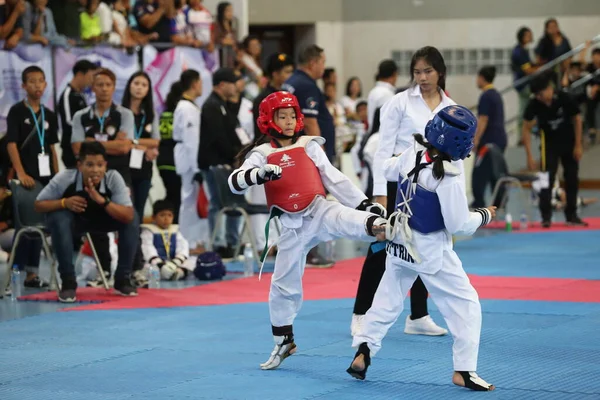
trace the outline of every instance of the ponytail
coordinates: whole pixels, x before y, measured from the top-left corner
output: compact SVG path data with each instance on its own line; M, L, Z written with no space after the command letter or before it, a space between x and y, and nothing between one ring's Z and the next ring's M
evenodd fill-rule
M420 134L414 134L415 141L426 148L431 158L434 160L432 165L433 167L433 174L434 178L440 180L444 178L445 174L444 166L443 165L443 161L451 161L451 158L447 154L439 152L431 143L425 141L424 137Z
M234 162L234 167L239 168L243 163L246 157L250 152L254 148L266 143L269 143L271 139L270 137L264 134L258 134L254 142L244 146L236 156Z
M184 92L183 87L180 81L177 81L172 84L169 92L166 98L165 103L165 111L174 112L176 107Z

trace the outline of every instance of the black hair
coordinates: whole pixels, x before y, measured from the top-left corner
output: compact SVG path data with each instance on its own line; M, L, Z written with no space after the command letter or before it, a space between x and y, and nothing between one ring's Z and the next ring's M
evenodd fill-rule
M175 208L171 202L165 199L161 200L157 200L153 205L153 216L155 216L159 213L163 211L170 211L174 213Z
M546 71L541 74L535 78L531 81L529 86L531 91L534 95L542 91L547 88L552 84L553 80L553 71Z
M231 7L231 3L227 2L219 2L217 6L217 24L219 24L223 29L224 27L225 15L225 11L230 5Z
M326 82L324 85L323 89L324 95L327 101L331 100L330 97L325 94L326 91L328 87L336 87L335 83L331 82Z
M85 141L81 144L78 159L81 163L87 156L102 155L106 161L106 151L104 147L100 142L94 141Z
M522 27L518 30L517 35L517 40L519 44L523 45L524 39L527 32L531 32L530 28L526 27Z
M148 121L154 121L154 108L153 101L152 84L151 80L149 76L146 72L142 71L138 71L131 76L126 84L124 93L122 101L122 106L129 109L131 105L131 91L130 87L134 79L140 77L144 77L148 82L149 87L146 96L142 99L140 107L141 111L143 111Z
M200 80L201 79L200 74L198 71L192 69L188 69L188 70L183 71L180 76L180 83L183 91L182 93L190 89L195 82Z
M260 133L258 133L254 142L247 145L243 147L235 157L234 164L235 167L238 168L242 165L246 157L250 152L254 148L271 141L271 138L267 135Z
M414 83L414 69L416 64L418 60L423 59L432 66L434 70L438 73L439 77L438 81L438 85L441 89L445 91L446 75L446 66L443 57L437 48L431 46L427 46L418 50L414 53L412 58L410 67L411 75L411 82Z
M494 66L484 66L479 70L478 75L480 76L487 82L492 84L494 80L496 75L496 67Z
M362 100L360 101L356 104L356 109L360 108L358 107L366 106L368 105L367 101Z
M326 81L328 79L336 72L334 68L330 67L324 70L323 76L323 80Z
M539 51L538 50L539 56L542 60L548 61L553 58L553 54L555 47L554 42L552 37L547 33L548 27L552 22L557 24L557 20L554 18L550 18L545 21L544 26L544 34L540 40L538 47ZM559 29L559 34L561 34Z
M591 53L592 56L596 54L599 54L600 56L600 47L597 47L593 49Z
M250 43L252 40L256 40L260 42L259 36L253 35L252 34L245 37L242 42L242 46L244 50L248 50Z
M445 174L444 166L443 165L443 161L451 161L451 157L447 154L441 152L434 147L431 143L427 142L421 134L414 134L415 141L426 148L430 156L434 160L432 165L433 169L433 174L434 178L440 180L444 178Z
M181 98L183 94L183 88L181 82L177 81L172 84L169 92L166 98L165 103L165 111L170 112L174 112L176 108L177 104Z
M44 77L45 80L45 73L40 67L33 65L24 69L22 73L22 82L24 85L27 81L28 77L29 74L36 73L41 73Z
M351 95L350 91L352 84L354 81L358 81L360 89L359 90L358 95L359 99L362 95L362 86L359 78L355 76L349 78L346 85L346 96L350 97Z
M90 71L94 71L94 70L98 69L98 65L88 60L84 59L76 62L72 69L73 76L74 75L78 75L76 74L81 73L85 74Z
M298 61L300 65L306 65L312 61L320 58L324 50L324 49L316 45L311 45L307 47L299 54Z

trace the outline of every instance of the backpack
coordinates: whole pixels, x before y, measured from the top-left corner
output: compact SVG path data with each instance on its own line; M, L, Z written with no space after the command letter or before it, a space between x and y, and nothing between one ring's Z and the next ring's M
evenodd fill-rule
M194 270L194 274L198 280L219 280L223 278L226 274L226 268L222 261L221 257L217 253L213 252L207 252L200 254L197 258L196 267Z

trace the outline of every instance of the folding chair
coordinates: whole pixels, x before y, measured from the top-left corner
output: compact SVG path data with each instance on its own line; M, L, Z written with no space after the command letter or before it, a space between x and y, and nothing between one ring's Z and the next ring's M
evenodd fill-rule
M257 242L250 226L250 215L263 214L270 214L268 207L265 205L253 205L248 203L244 195L236 195L229 189L228 178L232 171L229 167L223 166L211 166L210 171L213 175L214 179L222 206L217 215L211 239L211 246L214 250L214 242L216 238L217 231L222 224L224 216L236 217L241 216L243 219L243 227L240 238L247 231L250 241L254 254L255 260L260 260L259 256ZM234 252L235 255L239 254L241 243L241 239L236 245Z
M532 182L537 179L535 175L525 174L511 174L498 179L494 188L492 195L492 201L496 201L498 194L504 185L504 190L503 195L498 204L501 205L500 209L505 209L508 201L508 196L510 188L514 187L518 189L520 202L524 211L527 215L529 220L531 220L533 216L531 203L529 194L524 189L522 183L527 182Z
M48 244L47 238L48 234L45 227L44 214L37 213L34 209L34 203L43 186L37 180L33 189L27 189L22 186L18 180L10 180L9 187L12 192L13 220L15 231L15 235L13 241L13 246L8 263L9 267L7 272L10 280L10 275L16 254L16 250L23 236L34 238L33 237L37 236L41 238L44 252L46 256L51 262L51 269L50 290L54 289L58 290L58 285L55 267L56 261L53 257Z

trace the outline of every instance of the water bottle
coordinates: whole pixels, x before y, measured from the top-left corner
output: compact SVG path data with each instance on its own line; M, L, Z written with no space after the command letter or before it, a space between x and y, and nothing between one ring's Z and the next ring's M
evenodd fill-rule
M149 288L152 289L159 289L160 287L160 271L158 267L159 266L153 265L151 264L149 268Z
M254 274L254 253L250 244L246 243L244 249L243 255L244 261L244 276L246 277L253 276Z
M512 217L510 213L507 213L505 219L505 224L506 222L505 228L507 232L511 232L512 230Z
M16 301L21 295L21 290L22 288L21 283L19 266L15 264L12 269L11 280L11 297L13 301Z
M520 218L520 230L526 230L528 227L528 218L526 213L524 212L522 212Z

